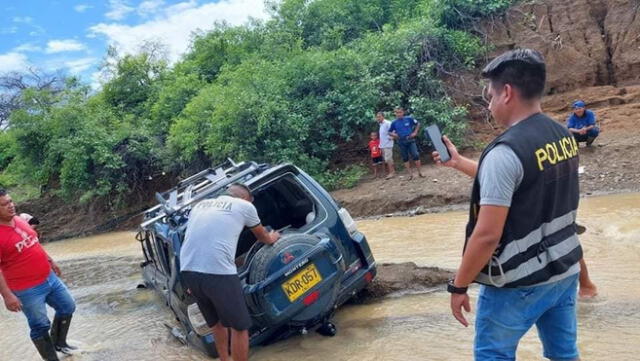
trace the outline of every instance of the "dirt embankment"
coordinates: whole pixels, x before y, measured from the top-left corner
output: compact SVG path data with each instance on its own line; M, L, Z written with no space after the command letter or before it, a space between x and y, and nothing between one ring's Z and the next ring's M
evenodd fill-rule
M523 1L513 7L501 18L485 22L482 27L489 43L495 46L495 53L519 47L527 47L536 49L544 54L548 67L548 87L550 95L587 87L607 85L621 86L637 84L640 79L640 18L638 14L640 4L636 1L622 0L539 0L537 1Z
M395 294L418 293L425 292L442 286L448 280L453 278L455 272L435 267L420 267L412 262L407 262L398 264L388 263L384 263L377 266L377 276L369 286L359 294L359 299L364 300L373 299Z

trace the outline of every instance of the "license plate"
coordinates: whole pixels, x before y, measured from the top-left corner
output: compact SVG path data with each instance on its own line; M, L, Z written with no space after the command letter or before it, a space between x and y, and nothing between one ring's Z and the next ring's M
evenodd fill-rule
M322 280L321 276L314 264L311 264L297 273L291 278L283 283L282 287L290 302L293 302Z

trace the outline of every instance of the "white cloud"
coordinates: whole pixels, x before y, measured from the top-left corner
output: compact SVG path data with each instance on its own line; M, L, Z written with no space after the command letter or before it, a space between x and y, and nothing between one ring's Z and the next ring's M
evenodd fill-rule
M165 8L160 15L145 23L134 26L119 24L110 24L102 23L89 28L92 33L106 36L109 42L114 45L122 52L129 54L137 52L141 44L146 41L159 41L167 46L170 61L175 62L189 47L192 33L197 30L208 30L213 28L215 21L225 21L232 25L239 25L245 23L250 17L263 19L267 17L264 5L264 0L223 0L219 2L206 4L199 6L192 0Z
M67 67L72 74L78 74L83 72L95 65L98 59L93 57L85 57L87 58L82 58L74 60L67 61L63 64Z
M112 20L120 20L124 18L131 12L136 9L130 6L129 6L126 0L109 0L109 4L110 10L104 15L108 18Z
M8 52L10 53L0 54L0 73L3 73L15 71L22 71L27 69L29 65L27 57L23 54L16 52Z
M182 12L186 10L196 8L198 4L196 0L188 0L190 1L186 1L172 5L165 9L165 13L167 14L178 13Z
M146 0L141 3L138 7L137 11L139 15L144 17L155 14L161 9L164 4L164 0Z
M13 18L13 22L20 23L30 24L33 20L31 17L27 16L22 17L18 16L17 16Z
M93 8L93 6L86 4L79 4L75 6L74 5L74 10L79 13L82 13L91 8Z
M3 28L0 30L0 34L12 34L17 33L18 29L16 26L13 26L9 27Z
M45 52L49 54L54 53L62 52L77 51L83 50L87 47L85 45L75 40L71 39L66 39L64 40L53 40L48 42Z
M27 43L20 45L12 50L15 52L37 52L42 51L42 48L32 43Z

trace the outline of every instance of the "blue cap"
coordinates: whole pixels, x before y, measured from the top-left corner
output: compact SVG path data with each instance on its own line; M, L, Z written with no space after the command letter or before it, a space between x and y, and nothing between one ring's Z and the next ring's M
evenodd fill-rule
M580 100L573 102L573 108L584 108L585 106L585 102L581 100Z

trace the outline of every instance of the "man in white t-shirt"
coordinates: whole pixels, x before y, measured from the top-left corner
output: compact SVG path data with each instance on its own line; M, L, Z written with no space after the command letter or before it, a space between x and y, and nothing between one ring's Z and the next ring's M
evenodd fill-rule
M248 357L248 330L252 324L245 301L241 283L237 273L235 262L235 255L239 237L244 227L248 227L259 241L269 245L275 243L279 237L278 231L269 232L262 226L249 189L241 184L234 184L227 189L227 194L213 199L209 199L199 202L190 213L184 241L180 251L181 275L183 282L194 297L209 327L211 327L216 341L215 345L221 361L246 361ZM231 331L231 358L229 358L228 335L229 327Z
M395 169L393 159L393 150L394 142L393 138L389 134L389 129L391 125L391 122L385 119L383 111L376 114L376 119L379 124L379 130L380 148L382 152L384 160L387 166L388 175L387 175L386 179L392 178L395 174Z

